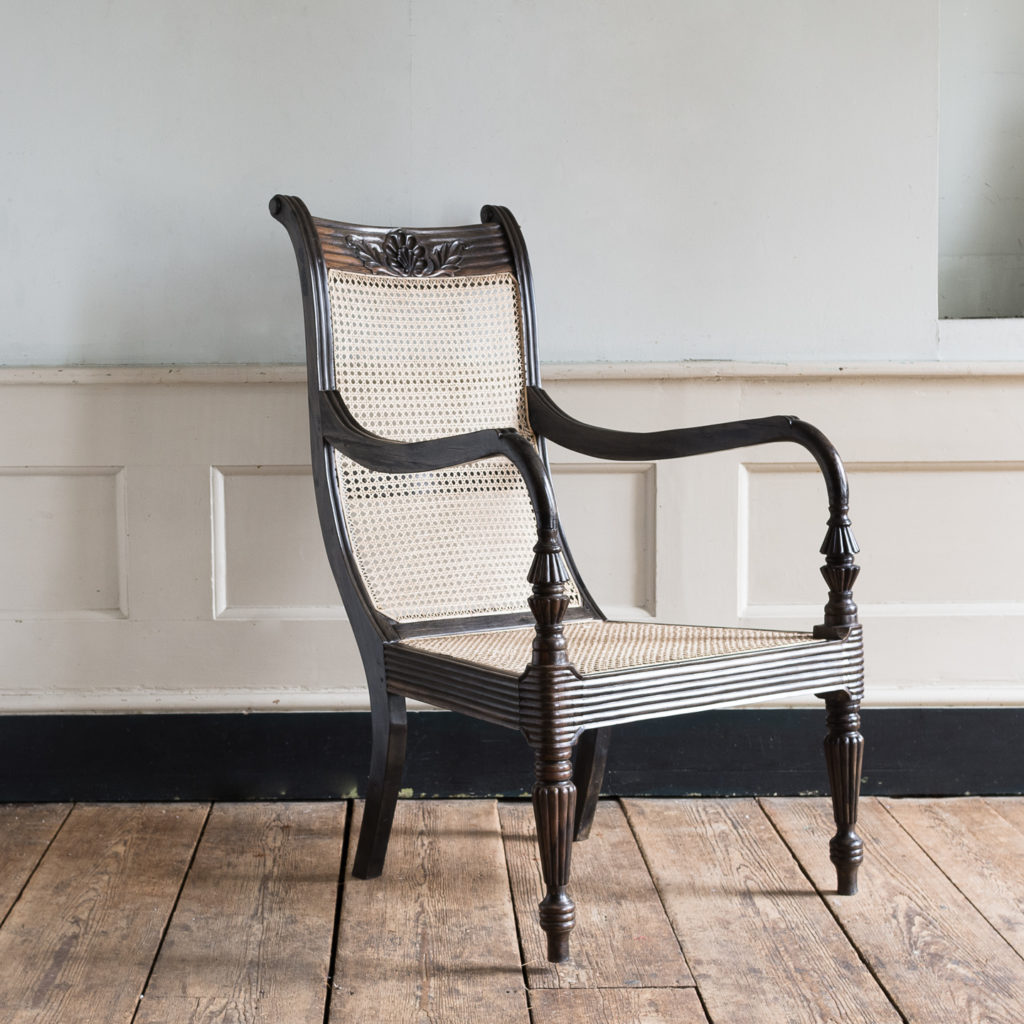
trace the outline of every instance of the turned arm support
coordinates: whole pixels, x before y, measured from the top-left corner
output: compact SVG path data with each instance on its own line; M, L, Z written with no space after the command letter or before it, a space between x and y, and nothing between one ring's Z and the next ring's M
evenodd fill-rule
M848 518L849 494L845 468L835 448L820 430L794 416L776 416L695 427L649 432L632 432L606 429L584 423L566 414L541 388L527 388L530 424L537 433L566 448L590 456L613 460L653 460L684 457L776 442L789 442L801 445L813 456L823 475L828 497L829 515L827 532L820 551L827 559L821 571L830 589L824 624L816 629L821 636L839 635L857 623L857 610L850 592L860 568L853 564L858 547Z

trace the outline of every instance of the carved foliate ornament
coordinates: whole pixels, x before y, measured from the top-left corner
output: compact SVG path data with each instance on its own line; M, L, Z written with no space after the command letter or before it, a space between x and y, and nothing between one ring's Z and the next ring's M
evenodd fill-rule
M385 236L383 244L349 235L345 237L346 242L365 267L373 272L405 277L435 277L454 274L462 263L466 250L465 244L457 240L444 241L428 248L418 240L416 236L403 229L396 229Z

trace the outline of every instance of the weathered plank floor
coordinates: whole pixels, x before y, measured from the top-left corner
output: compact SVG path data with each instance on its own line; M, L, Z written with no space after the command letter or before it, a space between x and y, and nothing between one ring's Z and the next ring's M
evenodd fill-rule
M861 819L867 854L858 897L837 898L826 846L831 824L827 802L815 799L603 801L589 841L575 846L572 890L578 904L573 963L555 967L543 961L535 913L540 887L529 805L481 800L401 802L384 878L352 881L349 866L361 811L359 804L55 805L0 807L0 1024L399 1024L663 1024L1021 1024L1024 1020L1024 798L947 800L865 800Z

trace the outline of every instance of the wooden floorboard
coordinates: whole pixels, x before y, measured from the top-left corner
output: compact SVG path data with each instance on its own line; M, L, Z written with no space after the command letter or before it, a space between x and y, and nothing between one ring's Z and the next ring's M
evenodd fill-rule
M452 1022L507 1024L529 1024L530 1018L496 804L493 800L399 802L383 877L366 880L352 879L350 866L356 843L350 845L329 1024ZM361 815L357 812L353 825L354 838Z
M983 802L995 810L1019 831L1024 832L1024 798L1018 797L988 797Z
M125 1024L132 1020L207 813L206 805L93 805L74 808L0 930L0 1020L49 1024Z
M1024 1019L1024 798L863 800L860 829L866 853L858 896L837 898L827 843L833 827L829 802L817 799L604 801L589 840L575 847L571 890L580 912L572 963L552 969L543 961L535 905L541 894L529 804L488 800L400 801L384 876L366 881L350 877L361 806L351 807L347 866L339 889L349 804L120 805L0 807L0 912L0 1019L0 1024L293 1024L413 1024L980 1024L1020 1024Z
M577 989L540 989L530 994L534 1024L709 1024L695 989Z
M946 1024L977 1021L986 1024L1019 1024L1024 1017L1024 961L877 800L862 801L858 830L867 847L860 875L860 893L852 897L835 896L835 876L820 838L833 829L831 809L825 800L764 800L765 808L848 934L911 1024Z
M71 809L69 804L50 804L46 805L0 805L0 923L4 920L34 870Z
M577 909L577 923L570 940L573 957L569 964L555 965L547 963L544 935L539 925L537 907L544 895L532 807L529 803L505 804L499 810L529 987L533 988L677 988L694 984L655 887L619 803L605 800L598 807L589 840L574 844L572 862L572 893Z
M323 1019L328 987L332 938L347 810L344 804L255 803L214 806L134 1024L180 1024L254 1022L261 1024L302 1024Z
M900 1024L900 1019L754 800L629 800L623 802L712 1021L756 1021L768 1024Z
M986 802L969 799L928 800L900 799L880 802L924 850L936 865L1013 947L1019 955L1024 956L1024 835Z

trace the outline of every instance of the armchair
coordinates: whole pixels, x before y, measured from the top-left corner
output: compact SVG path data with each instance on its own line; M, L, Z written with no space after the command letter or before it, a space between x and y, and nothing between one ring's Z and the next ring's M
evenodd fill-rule
M366 803L354 864L357 878L382 873L404 763L408 697L521 731L536 757L533 802L546 895L538 910L551 961L566 961L576 911L568 891L572 842L586 838L600 792L612 726L617 724L800 693L815 693L827 704L825 751L837 830L829 845L840 894L855 894L863 845L855 830L862 757L859 710L863 689L862 638L851 590L857 575L845 472L835 449L820 431L790 415L636 434L586 425L566 415L540 387L530 267L520 229L507 208L485 205L481 224L447 229L387 229L313 218L298 197L273 197L270 211L289 231L297 259L304 303L314 487L326 549L366 670L372 714L373 743ZM776 442L798 443L812 455L824 476L829 506L822 572L829 592L822 622L806 633L608 621L588 592L563 537L550 480L544 439L593 457L648 461Z

